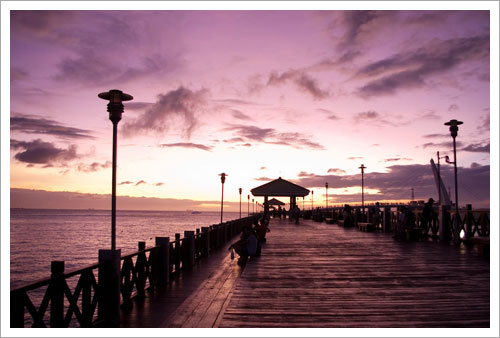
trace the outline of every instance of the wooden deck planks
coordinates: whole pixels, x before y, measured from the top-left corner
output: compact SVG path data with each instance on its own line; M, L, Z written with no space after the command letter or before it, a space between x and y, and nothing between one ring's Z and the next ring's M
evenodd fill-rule
M248 262L237 284L221 320L217 323L219 327L489 327L489 262L468 249L427 242L397 242L389 235L381 233L363 233L356 229L305 221L298 225L289 222L273 220L267 242L263 249L262 256Z

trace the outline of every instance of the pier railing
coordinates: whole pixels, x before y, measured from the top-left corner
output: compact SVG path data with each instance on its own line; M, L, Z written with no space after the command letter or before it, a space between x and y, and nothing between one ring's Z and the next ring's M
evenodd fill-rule
M472 238L489 238L490 228L490 222L489 209L473 209L471 205L468 205L464 208L459 209L458 216L455 210L443 208L441 214L437 208L428 221L423 218L423 213L422 206L411 206L415 217L415 227L421 230L421 234L425 237L440 238L444 237L448 240L455 240L453 230L453 224L458 223L459 227L457 236L463 236L458 238L456 242L467 242ZM379 220L376 230L380 230L388 232L393 232L399 221L401 212L398 207L402 205L380 205ZM303 212L303 217L312 219L316 221L325 221L329 223L335 223L344 220L343 207L333 207L326 209L307 210ZM361 206L353 206L350 216L353 221L353 226L361 222L372 222L374 218L374 214L370 212L371 205L365 207L365 212ZM440 235L440 228L446 233Z
M105 264L99 263L69 272L64 272L64 261L52 261L51 266L51 277L40 281L16 288L10 292L10 326L16 328L29 326L34 327L74 327L111 326L102 311L96 311L111 299L103 288L104 280L99 280L102 270L106 268ZM171 242L168 237L156 237L156 246L147 249L144 242L138 242L138 251L121 257L119 277L120 305L125 309L133 306L133 298L146 296L146 292L153 293L159 287L163 287L183 270L190 268L196 263L224 245L232 238L241 232L243 225L251 225L256 215L248 217L202 228L195 231L185 231L183 239L179 234L175 234L175 239Z

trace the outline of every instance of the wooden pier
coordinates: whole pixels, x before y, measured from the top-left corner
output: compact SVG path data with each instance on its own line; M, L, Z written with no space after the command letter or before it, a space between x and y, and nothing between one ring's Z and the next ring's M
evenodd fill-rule
M490 277L489 260L478 254L475 248L458 247L429 240L414 242L401 242L392 238L391 234L379 232L362 232L355 228L346 228L336 225L303 220L297 226L293 221L272 219L270 225L271 231L259 257L250 260L243 269L231 260L226 249L229 243L202 268L195 268L154 295L143 300L132 309L122 313L122 327L210 327L233 328L256 327L324 327L329 328L380 327L490 327Z

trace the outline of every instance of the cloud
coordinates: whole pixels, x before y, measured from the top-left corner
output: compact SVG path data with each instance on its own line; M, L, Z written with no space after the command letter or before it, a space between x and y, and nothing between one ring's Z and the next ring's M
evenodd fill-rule
M146 184L146 181L142 180L138 181L135 185L136 186L143 184Z
M358 94L365 97L369 97L377 95L382 95L393 94L402 89L421 87L425 85L425 79L430 76L440 74L454 68L459 64L473 60L489 59L489 36L485 36L479 36L463 38L455 38L442 41L433 41L426 46L409 52L396 54L388 58L384 59L368 64L360 69L357 75L365 77L377 77L359 88Z
M168 144L161 144L160 147L176 147L191 148L202 149L200 150L211 151L212 149L212 147L200 144L192 143L172 143Z
M327 173L340 174L345 174L346 172L345 170L337 168L332 168L328 169Z
M129 181L124 181L118 184L119 185L129 185L134 183L130 181Z
M393 13L391 11L360 10L362 11L341 11L342 15L341 22L344 29L344 33L339 42L339 48L346 48L359 43L368 35L372 34L378 27L377 22ZM355 52L354 51L348 50L349 55Z
M16 150L22 149L23 150L15 154L14 158L21 162L32 164L43 164L47 165L60 164L64 164L69 161L79 158L77 153L77 149L75 145L71 145L66 149L59 148L55 147L53 143L47 142L43 142L42 140L38 139L28 142L15 140L11 139L11 149Z
M408 161L412 161L411 160L410 158L387 158L389 159L384 159L383 162L395 162L404 160Z
M363 159L363 157L349 157L346 159L352 160L356 160Z
M453 112L453 111L457 111L459 110L459 106L456 104L452 104L448 107L448 111Z
M20 81L25 80L29 78L29 76L28 72L20 68L16 67L11 67L10 74L10 79L11 83L14 83Z
M437 148L436 147L452 149L453 147L453 141L451 141L447 142L433 143L434 142L424 143L422 146L423 149L431 147ZM458 148L463 146L462 142L460 141L456 141L456 147Z
M316 175L313 173L308 173L304 171L302 171L298 173L297 176L300 177L313 177Z
M29 115L19 115L10 117L11 131L16 131L28 134L40 134L57 136L57 137L65 139L94 139L91 135L91 131L82 129L65 126L56 121Z
M157 101L135 120L124 124L123 129L124 134L128 136L144 133L150 133L163 134L167 132L172 124L175 118L179 118L183 121L182 130L186 137L189 138L194 130L198 127L198 123L197 115L205 108L208 90L204 89L193 91L187 88L181 86L175 90L170 91L164 94L158 95Z
M252 120L249 116L245 114L238 110L232 109L231 112L232 116L235 118L242 120Z
M329 97L330 95L327 91L320 88L319 87L316 80L302 70L293 69L288 71L281 74L274 72L270 74L268 79L267 86L273 86L280 85L285 83L290 82L294 83L302 92L305 92L311 95L316 99L324 99Z
M136 111L139 110L143 110L151 107L154 103L148 102L140 102L128 101L130 102L125 102L124 105L125 111L128 110Z
M451 136L448 134L444 134L444 133L442 134L427 134L422 136L425 138L447 138Z
M378 194L365 194L365 201L410 199L412 187L417 199L425 199L432 197L437 200L437 189L430 165L411 164L409 165L395 165L387 167L387 172L365 172L364 177L365 189L376 190ZM490 166L482 166L477 164L468 168L458 167L460 204L470 203L474 206L489 206ZM301 177L293 183L309 188L324 188L325 181L329 183L329 188L346 189L361 186L361 173L353 175L318 175ZM442 178L445 186L453 186L454 179L453 166L449 165L441 165ZM337 202L361 202L361 194L346 195L336 194L329 191L329 195Z
M259 168L261 169L259 170L265 170L268 168L264 166L263 166Z
M265 182L274 180L274 179L266 177L261 177L259 178L255 178L252 180L259 181L265 181Z
M234 132L238 138L242 138L244 140L270 144L289 146L297 149L301 149L305 148L323 150L323 146L315 142L309 140L305 134L289 132L280 133L272 128L260 128L256 126L234 125L230 125L223 130ZM249 147L251 144L247 143Z
M367 112L362 112L355 114L353 118L358 122L360 121L373 120L379 118L379 114L377 112L373 111L365 111Z
M98 171L102 169L106 169L111 167L112 163L111 161L107 161L103 163L94 162L90 164L80 164L77 166L77 170L83 172L89 173L90 172L94 172Z
M490 144L486 144L484 145L477 143L479 144L471 144L465 147L461 148L462 151L473 152L480 152L489 153L490 151Z
M156 186L162 186L166 183L160 182L153 184Z

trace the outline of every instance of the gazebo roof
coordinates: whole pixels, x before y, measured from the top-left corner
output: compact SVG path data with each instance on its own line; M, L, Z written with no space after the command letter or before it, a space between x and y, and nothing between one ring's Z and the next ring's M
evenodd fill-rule
M280 177L277 179L272 181L251 190L251 193L255 196L284 196L288 197L293 196L298 196L303 197L309 194L309 190L300 186L285 180Z
M286 204L285 203L281 201L274 198L273 198L268 201L269 206L270 205L277 205L281 206Z

